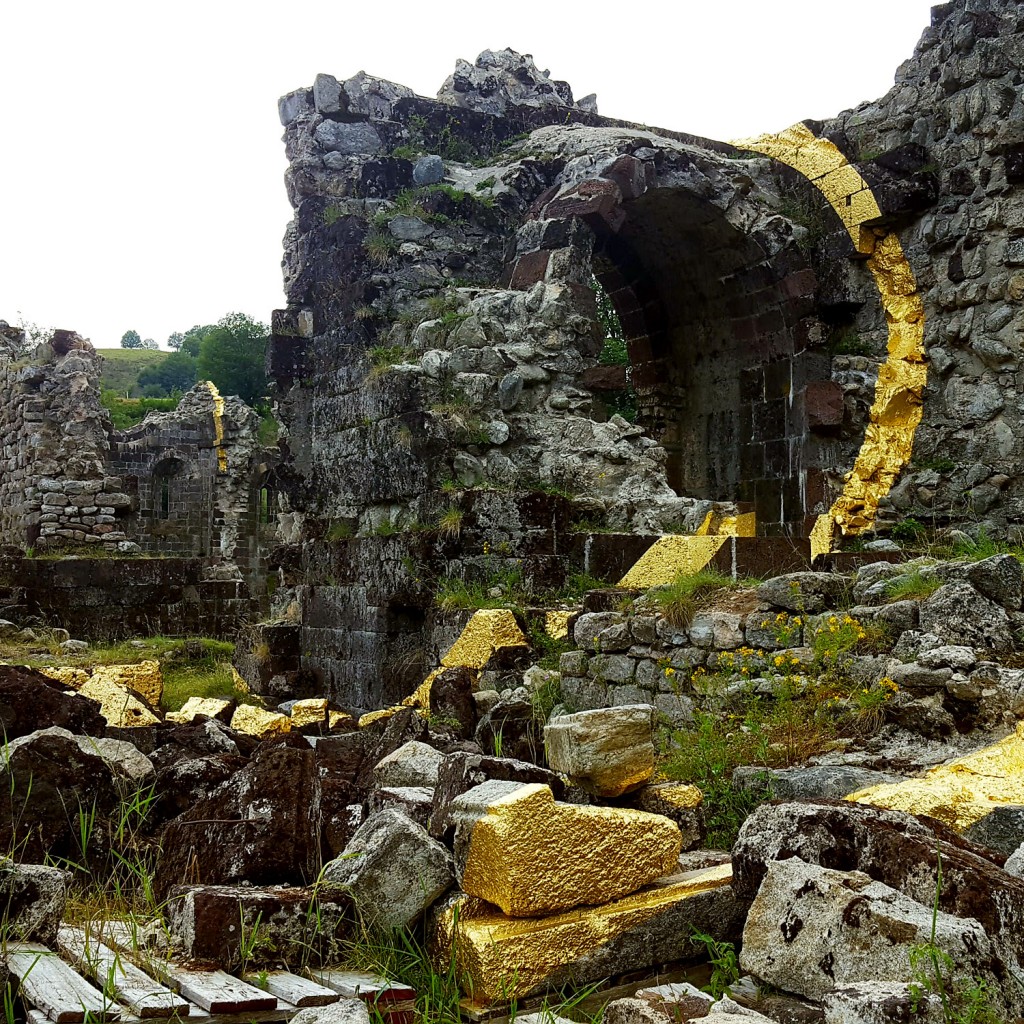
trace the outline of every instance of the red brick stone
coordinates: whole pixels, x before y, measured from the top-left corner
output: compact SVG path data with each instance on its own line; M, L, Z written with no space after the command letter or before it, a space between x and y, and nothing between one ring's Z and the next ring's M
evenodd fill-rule
M602 391L621 390L627 386L626 371L626 366L596 366L583 371L581 378L583 386L594 391Z
M525 290L545 278L550 258L550 251L537 251L539 252L528 253L519 258L511 275L510 288L518 290Z
M830 381L812 381L806 385L804 397L809 429L814 430L830 430L839 427L842 423L844 410L843 391L837 383Z

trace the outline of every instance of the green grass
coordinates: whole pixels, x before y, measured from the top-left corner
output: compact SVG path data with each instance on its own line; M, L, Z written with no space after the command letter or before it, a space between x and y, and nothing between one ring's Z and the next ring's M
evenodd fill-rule
M150 411L168 412L176 409L179 401L178 397L166 398L125 398L110 389L102 391L101 403L110 413L114 429L125 430L141 422Z
M927 597L942 586L942 580L936 576L926 577L920 568L915 568L908 574L894 579L886 585L885 592L887 598L891 601L910 599L922 599Z
M693 615L705 599L717 590L735 588L738 583L732 578L713 569L707 569L691 574L681 574L671 583L652 591L652 595L664 617L675 627L684 628L688 626Z
M141 390L138 386L138 376L143 370L160 364L171 353L164 351L158 351L143 349L130 349L113 348L109 349L97 349L97 353L104 358L101 364L101 389L108 389L122 396L137 397L141 396Z

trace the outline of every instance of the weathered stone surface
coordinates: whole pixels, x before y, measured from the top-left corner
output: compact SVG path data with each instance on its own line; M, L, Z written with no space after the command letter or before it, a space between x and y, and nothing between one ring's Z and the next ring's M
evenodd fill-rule
M1018 560L1011 554L1000 554L971 564L966 573L967 579L979 593L1011 611L1019 610L1024 600L1024 570Z
M316 878L320 851L320 786L313 750L276 745L261 745L250 763L235 773L211 795L199 800L165 829L153 887L164 897L174 884L231 884L245 880L255 885L310 882Z
M64 914L70 877L68 873L58 868L39 864L18 864L5 859L0 865L0 898L3 908L3 918L8 940L30 941L50 945L55 942L57 930Z
M931 908L860 872L842 872L806 863L795 857L771 863L746 919L740 961L742 968L778 987L820 1001L837 985L870 981L910 982L913 978L910 956L911 947L932 941L968 974L986 978L994 984L1002 971L985 931L977 921L960 919L942 912L934 916Z
M321 884L316 889L284 886L268 887L238 886L179 886L171 890L166 911L168 929L175 942L189 960L204 961L230 971L244 966L242 944L246 936L256 933L271 946L263 948L268 959L290 961L297 960L314 965L337 960L351 923L351 900L341 889ZM247 964L250 969L261 965L258 959Z
M452 802L464 793L490 780L522 783L537 783L549 786L556 800L562 798L565 786L562 779L553 772L528 762L505 758L496 758L462 752L455 752L444 757L439 767L429 828L431 836L437 839L449 837L454 826L451 817Z
M106 723L100 711L99 703L89 698L64 692L64 688L48 676L30 669L14 666L0 666L0 726L8 741L50 727L61 727L75 734L102 735Z
M427 744L412 739L382 759L373 769L374 782L379 787L434 787L438 781L438 774L444 755Z
M686 784L669 782L643 786L635 795L636 806L641 810L669 818L678 826L682 839L681 849L685 851L698 847L705 837L706 831L702 807L704 795L698 787Z
M976 589L966 582L952 582L944 585L922 602L920 610L921 630L937 635L945 644L1004 651L1013 649L1013 638L1008 617L1004 608L980 594Z
M766 769L756 766L741 766L735 769L732 777L733 785L738 788L754 790L767 790L773 798L782 800L817 799L838 800L858 790L884 783L894 783L900 781L900 777L892 774L846 765L817 765L780 769Z
M334 121L322 121L315 130L314 135L322 150L329 153L337 153L345 156L374 155L381 150L381 139L376 129L364 122L345 123Z
M681 836L677 824L660 815L617 808L603 808L556 803L550 789L544 785L489 782L456 798L451 811L457 823L456 859L463 890L496 905L511 917L529 917L554 913L580 905L605 903L626 895L673 870L680 852Z
M965 838L1008 856L1014 853L1024 841L1024 805L1005 804L996 807L988 814L978 820L963 831Z
M604 710L600 709L553 717L543 731L549 765L556 771L562 772L600 796L615 797L634 789L652 777L654 769L653 710L650 705L631 705Z
M942 1002L938 995L926 993L918 983L868 981L838 987L825 996L825 1024L900 1024L909 1020L918 1021L922 1024L941 1024L944 1020Z
M341 857L325 865L322 877L349 889L358 910L366 922L385 928L408 927L454 883L454 872L450 853L421 827L395 809L381 811L371 817L357 830Z
M311 1007L300 1010L291 1020L297 1024L370 1024L369 1010L367 1004L360 999L343 998L332 1004L321 1007Z
M734 887L740 899L753 899L771 862L790 857L842 871L860 871L930 907L938 892L938 909L955 917L979 921L1004 961L1010 965L1024 963L1024 883L1007 875L998 865L1002 857L965 840L940 822L839 800L831 803L785 803L761 805L746 819L733 850ZM941 861L942 885L938 886L938 857Z
M3 784L10 796L0 804L0 848L17 852L19 859L41 862L46 855L81 857L79 825L79 810L89 815L93 810L101 819L112 811L118 801L117 787L110 767L100 756L84 751L73 734L61 727L51 727L11 740L0 749L3 760Z
M847 582L844 577L833 573L801 572L776 577L766 581L757 588L757 596L759 600L796 613L813 614L839 605L847 590Z
M706 1016L714 1000L710 994L687 982L674 982L638 989L635 997L674 1020L681 1021Z
M156 770L153 762L132 743L124 740L86 736L74 736L75 740L83 752L101 757L110 768L115 778L123 780L129 787L140 788L156 781Z
M416 185L427 185L439 182L444 178L444 164L440 156L433 154L418 158L413 166L413 180Z
M392 808L397 810L426 830L433 806L434 790L428 787L415 786L413 787L387 787L375 789L370 795L368 810L371 815L385 809Z
M665 878L643 890L603 906L574 910L539 919L515 919L461 894L438 905L433 914L433 958L442 970L454 948L459 969L471 981L474 998L486 1003L524 997L535 992L569 983L580 985L612 975L664 963L697 959L698 952L689 939L695 927L721 941L737 941L744 916L729 887L730 871L725 866Z

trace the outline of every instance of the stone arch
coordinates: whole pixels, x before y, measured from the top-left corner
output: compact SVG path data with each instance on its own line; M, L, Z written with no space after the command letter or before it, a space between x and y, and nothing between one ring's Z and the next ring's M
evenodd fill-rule
M741 503L742 511L756 511L759 533L806 535L808 513L820 499L821 475L816 466L820 437L838 426L842 402L827 423L818 415L821 392L833 399L823 330L815 315L816 275L795 240L792 224L745 194L743 177L724 159L675 148L615 157L597 176L551 189L536 201L518 235L518 256L509 278L512 287L529 288L536 280L563 280L583 285L592 270L618 310L627 341L641 422L668 452L668 481L680 495Z

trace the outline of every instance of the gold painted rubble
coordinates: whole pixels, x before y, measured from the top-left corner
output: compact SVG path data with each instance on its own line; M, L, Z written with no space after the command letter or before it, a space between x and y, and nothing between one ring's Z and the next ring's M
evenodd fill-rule
M831 550L835 533L856 534L872 526L880 500L888 494L911 455L914 435L922 417L922 396L926 378L924 344L924 307L913 272L896 235L864 226L882 215L867 183L830 140L818 138L802 123L780 133L738 142L739 146L762 153L786 163L805 176L820 190L845 225L857 250L870 256L866 262L877 286L888 327L888 358L880 369L864 441L842 491L827 513L820 515L811 532L812 558Z
M466 667L478 672L484 668L498 649L509 647L529 647L527 638L520 628L514 614L509 609L482 609L474 612L454 644L441 659L441 666L430 673L413 693L397 705L370 712L360 717L358 725L362 727L383 719L389 718L406 707L429 710L430 686L443 668Z
M200 715L212 718L220 716L232 706L232 701L216 698L194 697L189 698L178 712L169 712L166 716L166 720L179 724L187 724Z
M286 715L250 705L238 705L232 716L230 727L239 732L263 738L287 734L292 730L291 719Z
M549 786L528 783L490 804L473 826L461 886L469 894L497 905L510 917L529 917L550 914L584 904L600 904L624 896L674 870L681 847L681 832L674 822L662 816L629 809L563 804L556 802Z
M224 434L223 422L224 400L216 386L212 381L205 381L204 383L212 398L214 406L213 417L215 436L215 445L218 463L218 467L221 472L226 472L228 467L227 454L223 444Z
M327 726L328 718L328 701L322 697L296 701L292 706L290 716L291 725L294 730L305 727Z
M84 669L63 666L59 667L45 667L38 670L44 675L58 682L67 687L78 690L90 678L90 673Z
M155 660L145 660L136 664L129 664L96 666L92 671L91 679L96 682L104 682L133 690L141 696L154 708L159 707L163 694L163 682L159 662Z
M123 687L102 678L91 677L77 689L79 693L100 703L100 712L112 728L140 728L158 724L160 720L145 704Z
M464 897L455 899L436 915L434 942L440 967L454 948L457 968L474 1000L483 1003L519 998L539 989L554 980L559 984L580 973L582 981L598 980L589 974L587 964L604 946L655 923L655 919L701 894L730 885L732 874L730 863L660 883L604 905L573 910L542 918L510 918L482 901Z
M679 810L695 810L703 805L704 795L700 788L694 785L685 783L654 783L641 792L641 800L645 794L653 802Z
M563 610L553 610L547 612L545 616L545 633L554 639L565 639L568 635L568 623L574 612Z
M1014 733L999 742L966 756L928 770L920 777L897 783L874 786L848 795L846 800L910 813L930 815L961 831L976 823L1001 805L1024 804L1024 722L1018 724Z

